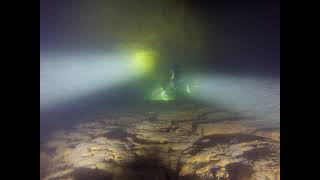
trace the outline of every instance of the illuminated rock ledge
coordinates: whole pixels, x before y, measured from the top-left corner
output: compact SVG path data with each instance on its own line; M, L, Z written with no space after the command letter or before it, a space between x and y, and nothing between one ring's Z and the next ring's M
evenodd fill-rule
M271 179L280 179L280 141L279 128L263 126L244 119L237 119L223 112L213 112L208 109L200 109L195 111L181 111L174 113L163 113L159 114L141 113L114 114L108 118L79 124L71 130L57 132L41 146L41 167L40 174L42 180L73 179L154 179L162 180L169 179Z

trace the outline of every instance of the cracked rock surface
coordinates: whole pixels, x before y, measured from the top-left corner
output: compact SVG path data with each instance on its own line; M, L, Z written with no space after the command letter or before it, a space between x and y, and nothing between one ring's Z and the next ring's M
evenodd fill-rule
M68 130L61 130L54 133L50 138L43 140L40 149L40 175L42 180L81 179L110 179L114 180L139 179L149 179L166 180L182 179L251 180L271 180L280 179L280 127L269 127L251 120L208 108L193 108L191 109L183 109L161 112L131 113L112 113L104 118L81 123Z

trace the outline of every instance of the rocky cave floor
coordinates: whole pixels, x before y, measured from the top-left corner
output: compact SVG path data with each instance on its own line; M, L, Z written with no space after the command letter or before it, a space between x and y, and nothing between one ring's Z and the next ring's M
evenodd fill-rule
M42 180L82 180L95 180L99 179L122 180L173 180L210 179L225 180L230 179L247 180L273 180L280 179L280 127L265 125L244 117L208 108L185 108L180 110L174 109L160 112L128 113L111 113L95 120L83 122L71 128L54 132L49 138L41 139L40 150L40 176Z

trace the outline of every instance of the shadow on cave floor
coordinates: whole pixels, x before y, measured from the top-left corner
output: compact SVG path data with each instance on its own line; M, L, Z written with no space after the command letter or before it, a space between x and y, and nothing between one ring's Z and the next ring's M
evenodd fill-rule
M159 159L149 157L151 158L140 158L135 160L135 161L125 165L121 166L121 170L116 172L110 172L102 170L85 168L78 168L73 172L73 176L75 180L89 180L87 179L94 180L180 180L184 180L181 176L179 179L178 173L168 169L163 165Z
M73 176L75 180L111 180L115 177L114 176L113 174L102 170L86 168L78 168L73 172Z

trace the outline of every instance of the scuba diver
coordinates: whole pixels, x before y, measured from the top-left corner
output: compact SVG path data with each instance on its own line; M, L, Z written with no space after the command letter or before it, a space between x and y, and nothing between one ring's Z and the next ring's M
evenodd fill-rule
M170 99L179 99L191 93L188 85L183 77L183 74L180 66L176 64L172 66L170 70L170 74L169 79L166 85L162 87L163 93L165 93L165 97L166 96Z
M160 87L153 90L151 94L151 99L154 100L159 100L164 101L175 100L176 102L182 100L186 99L191 93L191 89L190 88L193 88L197 86L192 86L192 87L189 85L189 81L187 81L180 65L174 64L170 69L168 78Z

